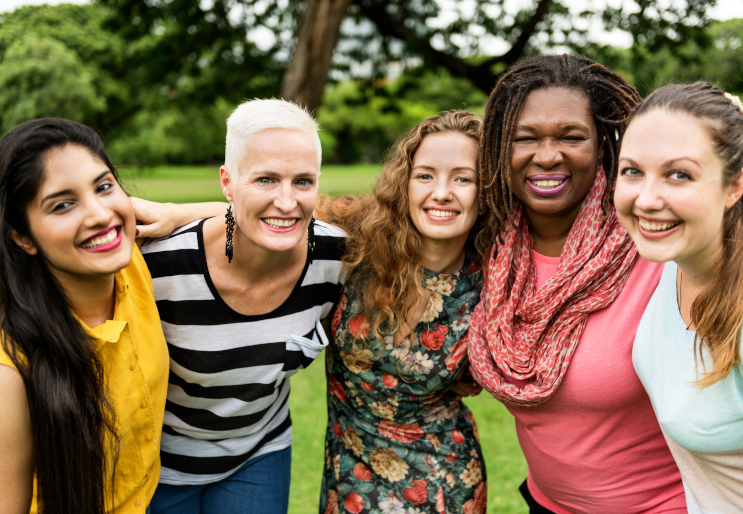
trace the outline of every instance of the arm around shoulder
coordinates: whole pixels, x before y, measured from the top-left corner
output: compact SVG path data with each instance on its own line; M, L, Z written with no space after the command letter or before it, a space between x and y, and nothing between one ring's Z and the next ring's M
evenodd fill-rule
M0 410L3 414L0 418L0 486L0 514L29 514L33 495L33 481L35 469L35 460L33 436L30 412L24 384L20 373L11 367L0 364Z
M229 204L221 202L210 202L185 204L165 203L159 203L131 197L131 201L134 208L136 219L144 224L138 226L137 238L153 238L167 236L177 228L197 220L224 214Z

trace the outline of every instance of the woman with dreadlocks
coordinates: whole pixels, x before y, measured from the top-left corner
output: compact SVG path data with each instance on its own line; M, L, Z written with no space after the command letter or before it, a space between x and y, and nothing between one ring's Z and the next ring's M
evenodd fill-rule
M658 425L650 401L632 366L632 344L642 315L661 277L662 265L642 260L618 220L611 200L617 173L617 153L626 118L641 99L635 89L617 74L582 56L539 56L516 64L501 77L490 97L486 111L481 156L481 200L488 208L488 227L495 242L487 270L482 298L471 321L469 348L471 369L478 382L511 410L529 471L520 489L533 513L686 513L686 505L680 475Z

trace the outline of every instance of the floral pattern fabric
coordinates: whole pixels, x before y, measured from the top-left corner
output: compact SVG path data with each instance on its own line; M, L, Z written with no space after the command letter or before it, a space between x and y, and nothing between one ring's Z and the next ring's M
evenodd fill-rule
M467 335L470 317L479 299L483 281L481 269L472 256L468 256L462 269L454 274L438 274L425 269L422 286L430 291L430 299L421 320L407 337L395 346L391 334L380 340L373 337L356 291L365 284L350 277L332 320L333 341L326 352L328 383L328 424L326 436L326 457L320 507L321 514L349 513L360 514L484 513L486 506L486 472L473 414L451 389L469 365L467 358ZM356 336L367 336L365 346Z

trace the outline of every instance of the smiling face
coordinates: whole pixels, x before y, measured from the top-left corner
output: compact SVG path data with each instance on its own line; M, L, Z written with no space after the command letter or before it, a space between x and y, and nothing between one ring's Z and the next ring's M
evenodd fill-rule
M228 170L223 166L220 171L223 192L235 209L236 235L251 244L275 252L293 250L304 238L317 201L319 173L315 142L310 135L298 131L282 129L271 129L254 134L247 142L247 154L240 170Z
M700 265L715 257L722 244L723 214L741 197L740 179L730 187L723 184L723 165L715 150L707 128L697 119L685 114L656 109L634 119L625 133L619 159L619 173L614 199L620 220L634 241L641 256L655 262L675 261L680 264Z
M580 91L558 87L533 90L527 95L516 123L511 149L511 186L513 194L522 202L528 215L533 214L562 216L576 214L593 183L597 167L603 155L602 145L598 141L597 130L590 111L589 99Z
M427 243L465 241L476 221L479 211L477 180L477 161L478 155L476 145L470 137L457 132L433 133L425 137L413 156L412 169L408 188L410 215L413 223Z
M31 238L13 233L14 240L30 254L42 254L49 269L59 277L82 279L111 274L127 266L131 260L135 233L135 220L132 206L127 196L105 164L86 149L75 145L69 145L52 149L45 156L44 173L41 186L36 198L28 205L27 210Z

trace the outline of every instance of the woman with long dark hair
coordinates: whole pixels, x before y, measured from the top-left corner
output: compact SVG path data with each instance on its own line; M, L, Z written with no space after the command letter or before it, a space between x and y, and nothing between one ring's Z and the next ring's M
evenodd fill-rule
M620 218L644 259L666 264L659 285L645 311L635 339L633 354L634 366L651 399L661 427L683 477L689 513L738 513L743 505L743 366L741 362L741 331L743 324L743 201L743 107L739 99L704 81L692 84L663 86L645 99L631 115L621 148L615 203Z
M472 318L469 345L470 366L477 381L510 409L516 420L517 432L529 469L521 490L533 513L686 513L684 493L678 471L661 432L648 397L632 366L632 343L643 312L659 280L663 266L640 259L631 240L619 222L612 202L620 143L628 115L641 99L635 89L616 73L587 58L573 55L550 55L523 60L505 72L491 94L486 111L480 164L483 183L481 202L490 207L488 223L494 243L481 300Z
M106 154L101 138L89 127L64 119L46 118L21 123L0 140L0 327L3 336L0 351L0 412L0 512L53 514L121 512L145 512L157 484L160 471L159 445L167 386L168 356L147 268L134 243L136 227L131 203L118 182L116 171Z

